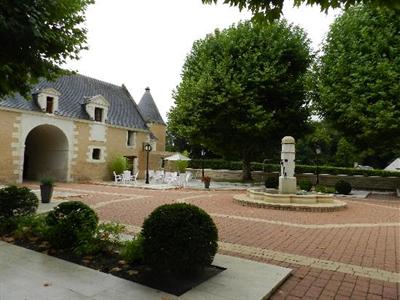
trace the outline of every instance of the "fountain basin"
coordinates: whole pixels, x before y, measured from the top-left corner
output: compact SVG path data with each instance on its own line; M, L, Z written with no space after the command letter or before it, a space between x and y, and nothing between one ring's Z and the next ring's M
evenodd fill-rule
M253 189L248 189L246 195L234 195L234 201L242 205L249 206L266 208L305 211L315 211L317 212L334 211L345 209L347 205L345 202L335 199L332 194L313 193L297 194L279 194L277 190L272 189L252 188Z

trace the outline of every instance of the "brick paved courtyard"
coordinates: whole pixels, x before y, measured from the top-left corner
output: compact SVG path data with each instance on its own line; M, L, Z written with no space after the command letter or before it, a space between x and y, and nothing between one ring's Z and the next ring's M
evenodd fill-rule
M395 197L376 195L370 196L366 199L347 199L348 209L332 213L300 212L272 210L239 206L232 201L232 196L245 192L231 191L172 190L165 191L83 184L58 184L56 191L75 193L82 195L73 199L82 201L94 208L102 221L114 221L127 224L130 231L138 231L144 219L154 208L165 203L182 202L190 203L202 207L211 215L218 227L220 241L219 252L231 255L292 268L294 274L273 294L272 299L400 299L400 199Z

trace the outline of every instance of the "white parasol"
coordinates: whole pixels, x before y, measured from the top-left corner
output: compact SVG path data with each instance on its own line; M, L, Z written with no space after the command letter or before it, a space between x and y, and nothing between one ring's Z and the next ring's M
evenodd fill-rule
M168 157L164 158L164 160L173 161L187 161L191 160L190 158L185 156L180 153L177 153L173 155Z

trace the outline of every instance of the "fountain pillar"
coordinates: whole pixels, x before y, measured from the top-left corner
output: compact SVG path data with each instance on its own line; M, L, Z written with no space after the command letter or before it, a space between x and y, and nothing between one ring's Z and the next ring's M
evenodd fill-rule
M285 136L282 140L281 163L281 173L279 179L279 194L296 194L297 190L296 178L294 177L295 163L295 141L293 137L289 136Z

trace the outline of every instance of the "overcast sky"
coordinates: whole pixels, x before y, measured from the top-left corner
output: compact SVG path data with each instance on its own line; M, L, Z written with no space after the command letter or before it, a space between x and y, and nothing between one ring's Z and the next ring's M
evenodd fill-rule
M136 102L140 101L146 87L149 86L154 99L165 121L167 112L173 104L172 91L179 84L181 71L186 55L190 52L193 42L204 37L208 33L213 32L215 28L225 28L241 20L249 19L252 15L246 11L239 12L238 8L222 4L214 5L203 5L201 0L96 0L95 4L89 7L87 13L88 45L90 50L81 52L81 60L69 62L66 67L77 71L81 74L119 85L125 84ZM311 7L293 8L291 3L284 8L284 16L291 22L304 28L312 42L313 48L317 49L327 32L331 23L338 12L333 11L327 15L320 12L318 7Z

